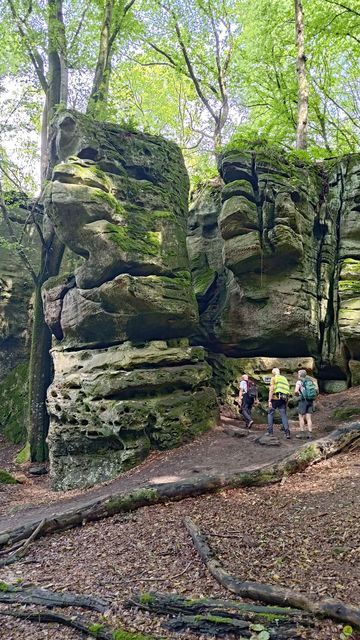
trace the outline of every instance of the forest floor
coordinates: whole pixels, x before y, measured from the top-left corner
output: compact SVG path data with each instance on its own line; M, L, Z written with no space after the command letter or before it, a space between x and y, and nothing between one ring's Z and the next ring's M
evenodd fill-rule
M290 477L280 484L257 488L223 490L219 493L144 508L40 539L31 546L27 558L1 570L0 579L9 583L33 584L57 591L69 591L101 596L110 604L105 620L113 627L153 634L157 637L182 640L194 640L200 637L191 632L174 633L161 628L164 618L134 609L126 609L123 604L136 593L153 591L176 592L191 598L199 596L232 597L211 576L200 560L183 523L184 516L190 516L204 532L214 534L208 538L213 549L226 569L241 578L291 587L317 599L333 597L358 606L360 601L359 557L360 553L360 449L349 453L343 453ZM2 640L45 639L80 640L80 633L53 625L27 622L0 617ZM327 621L317 621L315 628L305 630L303 637L310 640L340 640L342 625ZM71 609L71 614L79 613L93 622L100 621L100 615ZM359 640L360 636L353 633L350 640Z
M0 570L0 582L33 584L57 591L70 591L102 597L109 603L107 622L114 628L124 628L153 634L157 637L184 640L200 639L193 633L174 633L162 628L163 618L134 609L125 609L124 604L134 593L151 591L176 592L191 598L200 596L231 597L210 575L200 560L183 524L184 516L191 516L204 532L210 533L209 542L226 570L244 579L291 587L317 599L333 597L358 607L360 602L360 491L360 449L324 461L275 485L260 488L230 489L213 494L144 508L43 538L33 543L25 559ZM157 482L216 472L247 469L282 458L304 442L295 438L296 424L291 425L293 436L289 442L279 433L279 447L260 446L253 437L241 438L231 437L224 430L230 422L226 420L213 431L203 435L198 441L171 451L153 454L143 464L117 479L89 490L57 493L50 490L48 477L30 478L23 467L24 484L0 486L0 531L48 509L52 511L118 490L130 490L152 479ZM33 623L1 617L0 637L4 640L80 639L79 633L56 625ZM320 396L314 416L315 438L332 430L341 423L333 417L333 410L360 406L360 388L330 396ZM314 640L340 640L342 625L327 621L318 621L315 628L305 631L304 638ZM1 467L14 472L13 455L16 449L2 448ZM101 616L72 609L70 613L78 613L96 623ZM265 425L257 425L253 430L257 437L265 430ZM360 635L353 634L350 640L360 640Z

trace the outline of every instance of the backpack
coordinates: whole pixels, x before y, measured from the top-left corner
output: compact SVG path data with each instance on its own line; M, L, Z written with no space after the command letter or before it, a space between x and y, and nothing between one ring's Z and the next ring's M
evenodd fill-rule
M274 395L281 399L287 400L289 395L290 395L290 389L288 381L285 376L280 375L276 375L275 377L274 384Z
M257 398L257 389L256 385L253 381L249 380L247 383L247 394L249 398L253 398L253 399Z
M301 395L304 399L308 401L312 401L316 399L318 392L316 385L310 377L305 377L302 383L301 390Z

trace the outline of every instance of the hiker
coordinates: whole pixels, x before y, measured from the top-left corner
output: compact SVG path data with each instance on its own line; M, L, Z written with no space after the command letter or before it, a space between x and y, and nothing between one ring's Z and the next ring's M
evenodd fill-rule
M289 384L285 376L281 375L279 368L273 368L272 371L273 376L270 383L268 406L268 435L273 435L273 426L274 414L276 410L279 410L280 415L284 431L287 439L290 439L290 431L286 412L288 399L290 394Z
M245 420L246 428L250 429L254 422L251 416L251 412L254 402L257 401L257 389L255 383L250 380L248 374L243 374L241 380L239 390L239 398L238 400L240 408L240 412L244 419Z
M295 395L299 397L298 410L300 433L295 437L300 438L305 438L312 439L312 417L311 415L314 409L313 405L318 393L317 387L313 380L308 376L305 369L298 370L298 379L295 386ZM307 435L305 432L305 422L307 429Z

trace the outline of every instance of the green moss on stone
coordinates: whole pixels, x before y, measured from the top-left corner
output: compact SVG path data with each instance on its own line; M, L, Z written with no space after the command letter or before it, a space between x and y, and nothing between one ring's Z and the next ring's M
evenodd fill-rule
M124 208L115 197L111 194L101 190L97 190L96 195L96 199L104 202L110 206L113 210L114 214L120 217L125 217L126 213Z
M10 474L7 471L0 469L0 484L16 484L16 479Z
M0 592L5 592L5 593L9 591L10 589L9 585L2 581L0 581Z
M339 290L340 293L345 294L345 297L359 297L360 295L360 280L339 280L338 286Z
M20 450L16 456L16 460L15 458L17 464L22 464L29 461L30 459L30 446L29 442L27 442L24 447Z
M201 296L205 295L209 288L212 283L213 283L216 273L214 270L208 267L193 273L193 284L196 296Z
M16 366L2 381L0 385L0 429L6 439L16 444L23 443L26 438L26 425L27 393L28 367L27 363L21 363Z
M356 280L356 281L360 280L360 261L350 258L346 258L342 263L340 276L340 280Z
M137 230L128 226L119 226L109 223L107 226L107 230L113 242L120 247L122 251L129 253L135 253L141 255L157 255L159 251L160 245L159 237L157 232L147 231L141 231L141 227Z

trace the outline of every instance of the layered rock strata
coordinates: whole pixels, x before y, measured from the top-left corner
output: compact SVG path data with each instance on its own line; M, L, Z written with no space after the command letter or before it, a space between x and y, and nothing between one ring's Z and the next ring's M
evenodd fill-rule
M45 207L59 237L67 247L84 258L82 265L72 274L49 281L44 288L43 296L47 321L60 344L54 349L54 380L48 392L50 427L48 438L53 486L58 489L89 485L109 478L139 461L153 448L168 448L184 442L215 423L218 411L214 390L208 384L212 370L204 360L204 348L189 347L188 337L197 330L198 313L190 276L186 245L188 178L180 152L176 146L154 136L130 133L113 125L94 123L79 114L68 112L59 117L56 146L59 159L46 195Z
M253 151L232 151L224 154L221 170L224 186L215 188L213 184L197 193L190 210L188 244L194 282L202 285L197 291L200 313L200 332L195 338L211 351L221 353L230 358L246 359L247 365L252 371L258 358L314 358L316 372L325 391L339 391L360 380L360 227L358 219L360 208L360 160L358 154L311 165L269 149ZM205 222L211 218L211 238ZM218 263L208 260L214 254ZM234 369L229 359L229 372ZM219 386L215 373L214 386ZM234 380L238 381L240 370Z

